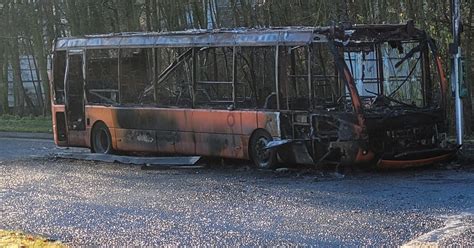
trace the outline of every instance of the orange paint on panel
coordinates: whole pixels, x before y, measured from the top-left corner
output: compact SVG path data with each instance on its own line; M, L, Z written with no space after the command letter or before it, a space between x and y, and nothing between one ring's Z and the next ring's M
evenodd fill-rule
M195 133L196 147L196 153L200 155L209 156L221 157L226 158L239 158L243 159L246 158L243 151L243 146L240 137L240 135L224 134L199 133Z
M357 163L368 163L372 161L375 157L375 155L372 151L364 150L359 148L358 152L356 156L355 161Z
M193 120L193 131L197 133L209 133L232 134L242 134L241 117L240 112L236 111L226 111L204 110L191 110L193 113L192 122Z
M279 121L280 123L279 117L281 115L277 112L257 112L257 127L261 129L264 129L269 132L272 137L281 137L280 125Z
M59 141L59 139L57 129L58 122L56 118L57 117L57 113L64 113L65 111L65 106L63 105L56 105L52 104L52 124L54 139L54 141L57 146L66 146L68 145L67 140L65 141Z
M90 147L88 144L89 136L87 131L77 131L69 130L68 133L67 138L68 136L68 145L78 147Z
M185 154L190 155L201 155L248 159L248 140L253 132L257 127L257 111L239 111L192 109L182 109L126 107L114 107L86 106L86 116L90 124L87 128L87 136L90 137L92 125L98 121L102 121L110 128L114 149L125 151L136 151ZM269 128L271 133L278 137L278 122L277 113L260 113L262 128Z
M436 58L436 64L438 72L439 73L441 82L440 81L441 93L441 104L442 104L441 108L445 109L447 106L446 99L448 84L444 71L442 65L441 59L438 55Z
M400 169L414 167L418 167L445 161L452 157L454 155L454 151L453 153L446 154L439 156L429 158L414 160L380 160L377 164L377 168L384 169Z

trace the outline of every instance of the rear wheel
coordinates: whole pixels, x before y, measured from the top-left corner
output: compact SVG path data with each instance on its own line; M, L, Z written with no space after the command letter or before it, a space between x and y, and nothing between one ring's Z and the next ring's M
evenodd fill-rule
M91 149L93 153L109 154L113 153L112 143L111 139L111 135L109 129L104 123L100 122L96 124L95 124L93 129L92 132Z
M265 149L266 145L273 140L272 136L268 132L264 130L257 130L251 137L249 145L251 158L256 166L257 168L264 169L270 169L276 167L277 163L277 155L276 150L272 149Z

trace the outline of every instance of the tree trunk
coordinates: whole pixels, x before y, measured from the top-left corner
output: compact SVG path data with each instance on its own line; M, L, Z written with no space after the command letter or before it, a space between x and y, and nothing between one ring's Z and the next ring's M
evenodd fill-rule
M148 31L148 32L153 30L152 24L151 11L150 0L145 0L145 5L144 12L145 10L146 31Z
M11 64L13 71L13 86L14 108L14 114L21 116L24 114L24 103L25 105L24 96L23 83L21 75L20 60L19 55L18 40L12 40L11 60Z
M65 29L61 21L62 15L61 17L62 10L63 12L62 7L64 7L64 4L60 3L58 0L54 0L52 8L54 9L54 14L53 14L53 12L49 13L53 15L54 24L51 25L54 25L55 35L54 37L50 37L48 38L52 39L57 37L66 36Z
M232 8L233 22L233 27L240 27L240 17L237 6L236 1L237 0L230 0L231 10Z
M6 45L5 42L0 42L0 97L1 113L5 114L9 114L8 97L8 72L7 74L8 65L5 54L6 53L5 48Z
M40 112L44 109L43 102L43 98L41 84L41 79L39 75L38 67L36 66L37 62L34 62L35 58L31 48L30 47L27 51L28 53L32 53L27 55L29 71L30 77L31 77L35 95L37 100L36 103L37 104L35 107L35 112ZM35 83L35 78L38 80L39 84ZM37 107L40 111L36 110ZM24 47L27 47L26 43Z
M121 10L124 15L125 20L127 25L126 31L129 32L135 31L139 31L139 21L137 17L136 18L134 2L133 0L128 0L126 1L119 1L121 4Z
M472 26L474 25L473 14L474 1L472 0L470 2L470 8L468 3L469 12L465 24L469 27L464 29L466 30L465 37L466 37L465 42L465 65L466 75L464 84L467 88L467 96L465 97L463 107L464 105L465 129L465 134L470 136L473 135L474 127L473 114L473 103L474 89L473 85L474 69L474 50L473 46L474 40L474 31Z
M37 99L37 107L40 111L34 111L37 112L43 112L44 108L43 95L41 85L42 78L39 75L39 69L37 65L36 60L42 58L43 56L44 41L42 33L43 21L40 10L42 6L36 5L28 9L30 12L29 25L31 29L30 32L33 40L35 41L23 39L22 45L26 55L28 59L28 67L29 67L33 85L35 90L35 94ZM35 52L33 47L33 43L39 47L39 51ZM36 77L40 83L38 85L32 80ZM33 74L33 68L37 71ZM39 56L35 56L37 53ZM32 58L29 57L32 56Z
M161 31L161 22L159 13L159 9L157 5L157 1L159 0L151 0L152 6L152 15L153 31Z
M67 5L67 9L66 16L69 24L70 30L72 35L77 35L81 34L81 25L77 11L78 11L77 5L76 4L76 0L68 0L66 1Z
M50 97L49 86L49 78L47 68L47 57L44 53L42 46L37 45L33 46L30 42L30 50L32 55L34 59L34 66L36 69L37 78L39 79L40 83L38 86L38 96L40 100L41 98L40 105L41 111L43 115L48 115L51 111ZM44 99L42 98L44 93Z
M192 5L192 9L194 22L193 25L196 25L196 19L197 21L197 28L204 28L206 27L205 22L205 17L203 12L202 9L197 2L193 2Z

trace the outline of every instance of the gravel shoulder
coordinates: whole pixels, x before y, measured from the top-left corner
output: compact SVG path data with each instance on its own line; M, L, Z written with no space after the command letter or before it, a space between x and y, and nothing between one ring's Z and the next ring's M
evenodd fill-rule
M55 159L32 159L0 162L0 193L2 200L2 217L0 221L0 229L21 230L60 240L71 246L89 245L126 246L188 245L307 245L330 246L359 246L402 245L422 235L445 226L447 216L456 216L474 207L474 168L468 165L462 166L440 167L394 172L355 172L341 178L329 172L319 171L290 170L279 173L249 169L245 166L213 166L207 169L191 170L143 170L138 166ZM473 238L468 231L456 238L467 247Z

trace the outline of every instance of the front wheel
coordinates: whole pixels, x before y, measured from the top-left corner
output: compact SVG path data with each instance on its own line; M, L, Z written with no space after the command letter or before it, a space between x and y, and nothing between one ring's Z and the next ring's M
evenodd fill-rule
M269 169L274 168L277 164L277 155L276 150L272 149L265 149L266 145L273 140L272 136L268 132L264 130L257 130L252 136L249 143L250 152L251 158L257 168L264 169Z
M112 143L111 136L110 132L108 128L104 123L100 122L94 125L93 131L92 129L91 150L94 153L109 154L113 153Z

